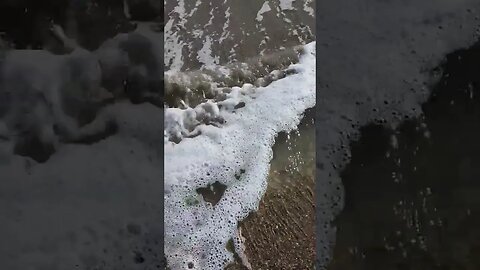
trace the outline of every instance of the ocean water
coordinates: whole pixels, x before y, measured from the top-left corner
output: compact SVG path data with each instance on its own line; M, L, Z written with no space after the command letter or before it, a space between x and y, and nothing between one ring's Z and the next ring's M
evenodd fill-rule
M274 139L278 132L293 130L299 123L303 112L315 105L315 42L305 46L299 63L289 67L296 73L276 81L265 87L256 88L249 84L239 87L234 87L224 100L215 103L208 101L193 108L182 110L175 108L167 108L165 123L167 132L165 148L165 245L167 259L174 269L191 263L198 269L219 269L234 257L224 248L230 238L238 239L235 234L237 222L247 216L250 211L255 210L265 190ZM213 125L200 124L190 133L198 133L196 137L182 139L179 143L171 141L172 135L182 134L185 127L182 123L194 121L204 115L210 118L222 118L221 124ZM196 190L215 185L215 182L226 186L221 199L214 205L203 200Z
M228 0L222 2L210 0L187 1L181 0L164 0L166 17L165 22L165 70L180 71L203 69L212 69L233 62L245 62L251 58L257 58L262 54L278 53L282 49L288 48L301 44L305 44L315 39L315 33L314 2L309 0L295 1L276 0L272 1L258 1L250 0L241 2Z
M439 80L432 84L430 97L422 105L422 116L405 119L394 129L377 123L372 123L362 128L359 140L351 143L352 159L342 173L342 181L345 187L345 206L335 222L338 228L333 260L328 269L478 269L480 265L477 254L479 242L478 217L480 206L478 181L479 143L479 118L480 104L478 96L479 86L478 72L480 65L480 44L478 40L474 45L448 53L437 71L441 74Z
M233 239L236 253L241 254L243 244L237 229L237 223L257 208L266 188L275 139L280 132L294 132L307 109L315 107L315 65L314 4L310 1L250 1L241 3L227 0L220 4L214 1L166 1L165 48L165 67L166 95L164 144L165 152L165 250L168 266L172 269L222 269L233 261L233 254L226 248L229 240ZM292 169L299 169L303 165L277 157L281 168L285 162L292 162Z
M372 248L372 255L367 263L363 260L361 251L355 254L357 261L351 264L349 247L353 252L360 238L370 241L382 237L374 233L387 227L373 227L387 220L386 212L375 211L392 196L382 197L382 192L388 192L389 188L381 189L391 183L379 176L384 172L383 160L380 164L366 157L375 155L378 161L388 157L375 153L385 142L381 129L394 130L408 119L423 118L422 104L427 102L433 91L432 85L439 80L441 72L437 69L445 59L445 55L462 48L467 48L476 42L479 36L478 1L381 1L369 0L365 1L321 1L317 3L317 10L323 10L317 21L317 33L318 39L317 92L319 96L316 113L317 169L316 173L318 269L414 269L404 265L386 264L381 252ZM356 222L372 219L372 223L362 223L356 227ZM403 158L401 164L409 163L409 158ZM333 255L336 264L328 265ZM383 127L376 130L370 129L372 125ZM335 252L337 239L341 248ZM404 196L411 196L410 192L404 192ZM420 125L418 139L422 136ZM408 183L412 186L414 181L410 179ZM363 139L359 136L372 136ZM436 269L427 267L419 269Z

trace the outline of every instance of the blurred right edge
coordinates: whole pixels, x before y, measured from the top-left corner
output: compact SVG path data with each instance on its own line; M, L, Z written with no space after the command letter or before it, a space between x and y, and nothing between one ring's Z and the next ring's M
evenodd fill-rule
M450 269L478 269L478 233L474 214L479 205L473 198L478 197L473 180L480 173L471 165L480 159L476 149L477 127L480 105L477 99L479 60L478 44L465 51L457 49L469 47L478 40L480 2L472 0L459 2L417 1L368 1L317 1L317 86L316 139L317 269L436 269L441 266ZM466 229L465 237L459 236Z

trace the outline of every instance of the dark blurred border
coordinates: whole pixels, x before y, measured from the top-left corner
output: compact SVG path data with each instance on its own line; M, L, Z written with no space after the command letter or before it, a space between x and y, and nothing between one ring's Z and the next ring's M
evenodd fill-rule
M3 56L6 52L16 50L44 50L56 55L69 55L73 49L57 34L52 29L56 26L60 26L66 36L75 42L77 46L88 51L93 52L106 42L123 33L131 33L137 29L139 23L156 23L163 30L164 10L162 1L155 0L19 0L1 0L0 5L0 65L4 62ZM152 220L159 221L156 235L162 236L151 240L151 242L162 240L154 245L159 247L155 261L150 263L139 253L117 254L108 254L111 260L133 257L132 262L142 269L165 269L165 263L163 253L163 178L155 180L161 181L161 189L157 192L159 205L158 209L162 209ZM134 103L149 102L163 109L163 77L154 82L154 87L158 87L160 82L161 86L158 99L143 99L133 92L139 86L145 86L144 78L128 77L129 84L124 90L127 97ZM138 235L138 228L133 225L126 228L127 234ZM104 265L94 269L111 269ZM158 170L163 173L163 160ZM2 263L0 261L0 269L4 269ZM71 269L80 269L78 265ZM129 5L126 11L125 2ZM163 131L163 120L160 124ZM163 143L160 148L163 153ZM104 86L109 84L102 81ZM163 74L163 62L161 68Z

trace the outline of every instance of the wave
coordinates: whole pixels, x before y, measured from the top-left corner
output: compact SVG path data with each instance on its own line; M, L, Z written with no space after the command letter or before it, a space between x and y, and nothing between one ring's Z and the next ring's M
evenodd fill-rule
M290 65L289 69L295 72L266 86L257 87L251 84L245 84L241 87L232 87L222 100L208 100L193 108L166 108L165 113L165 197L165 251L169 267L173 269L183 268L196 269L220 269L233 260L233 254L226 249L227 244L230 239L234 240L236 252L241 253L241 240L237 232L237 223L258 208L258 204L265 191L267 177L272 157L272 146L278 132L294 130L299 123L305 110L315 106L315 42L311 42L304 47L299 63ZM209 120L195 126L192 131L185 132L186 127L197 121L198 117ZM177 141L171 139L176 136Z

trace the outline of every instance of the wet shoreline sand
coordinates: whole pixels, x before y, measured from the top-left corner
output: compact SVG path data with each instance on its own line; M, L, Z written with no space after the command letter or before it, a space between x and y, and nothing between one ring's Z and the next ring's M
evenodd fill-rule
M314 269L315 255L315 233L314 162L310 152L314 150L313 117L314 109L309 109L299 127L298 132L294 131L288 136L282 132L277 138L266 192L260 203L258 210L252 213L239 224L239 229L244 242L244 254L251 269ZM225 269L230 270L249 269L242 264L240 257L236 254L236 261Z
M314 212L315 208L313 194L314 178L310 176L303 176L299 174L293 180L286 183L282 189L268 187L265 195L260 204L258 211L252 213L240 225L241 236L244 238L245 254L251 269L314 269L315 251L315 241ZM241 263L237 255L237 261L224 269L230 270L249 269ZM270 177L282 177L282 173L276 172Z
M253 214L242 223L241 227L241 231L246 240L246 255L253 269L313 269L315 256L314 213L315 208L313 198L313 194L314 178L309 176L303 176L299 174L295 179L286 183L282 189L271 188L266 194L260 204L259 210ZM276 173L275 177L280 177L281 173Z
M457 50L446 55L445 60L438 69L442 75L432 87L432 94L422 106L422 116L403 120L395 130L379 124L370 124L362 128L359 141L351 143L352 159L342 174L342 181L345 187L345 207L335 222L337 229L337 241L329 270L370 269L458 269L470 270L480 269L480 262L478 258L480 242L479 220L480 204L479 198L480 190L478 179L480 172L475 164L479 164L480 107L478 70L480 66L480 41L468 48Z

